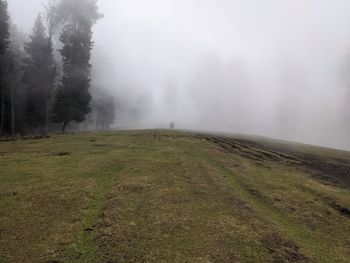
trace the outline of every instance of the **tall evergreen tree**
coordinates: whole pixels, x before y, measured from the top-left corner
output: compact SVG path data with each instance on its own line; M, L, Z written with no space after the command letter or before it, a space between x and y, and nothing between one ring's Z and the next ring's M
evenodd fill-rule
M90 63L91 51L93 47L92 36L92 27L102 15L98 11L96 0L62 0L60 4L60 15L63 22L63 29L60 36L60 41L64 44L60 52L63 62L63 76L61 84L56 92L56 96L53 108L53 121L57 123L63 123L62 132L64 132L68 124L73 121L80 123L84 121L86 116L90 111L89 105L91 100L91 96L89 91L91 80L91 67Z
M95 117L96 125L96 129L103 128L101 129L106 129L108 130L113 123L114 123L116 115L116 104L114 99L110 94L105 91L98 89L97 89L94 94L92 104L91 102L93 116Z
M8 9L8 5L6 0L0 0L0 136L4 134L5 124L6 120L5 116L6 112L6 101L7 93L5 77L6 75L6 53L8 49L9 43L9 22Z
M54 56L52 52L54 46L54 38L58 29L60 25L60 21L58 9L57 0L47 0L46 4L43 4L45 10L44 14L45 18L45 22L47 33L48 42L47 45L47 51L52 51L47 53L49 60L52 56L52 61ZM56 83L56 79L58 75L58 69L57 71L56 60L55 64L52 70L52 74L48 75L47 87L50 91L49 96L47 100L46 114L45 127L45 133L48 134L48 127L50 119L50 112L52 104L53 87L54 87Z
M9 44L9 20L8 9L8 5L6 0L0 0L0 55L6 54L5 53Z
M26 122L29 128L34 129L40 128L42 134L46 134L47 128L47 114L49 110L49 103L55 82L55 74L56 70L54 57L53 54L53 45L48 35L40 14L35 22L33 32L29 40L25 45L25 50L28 55L24 62L24 72L23 81L26 86L26 109L25 107L26 115Z
M10 131L11 135L15 135L17 133L23 133L23 116L24 111L23 107L24 103L24 97L25 97L22 80L23 78L22 62L25 56L25 53L23 47L25 36L22 32L18 31L16 26L14 24L10 24L10 43L9 48L6 54L7 73L5 78L6 82L6 86L8 91L10 115L7 119L10 119Z

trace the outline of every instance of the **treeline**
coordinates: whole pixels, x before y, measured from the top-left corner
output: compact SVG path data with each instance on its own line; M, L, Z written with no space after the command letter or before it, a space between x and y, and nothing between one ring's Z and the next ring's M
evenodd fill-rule
M39 14L35 21L32 33L27 37L16 29L12 23L8 13L8 4L6 0L0 0L0 136L13 136L17 134L26 135L39 134L45 136L54 131L65 132L71 123L75 127L82 126L86 128L90 123L95 123L97 127L108 127L113 123L115 115L114 101L107 95L91 95L91 68L90 59L93 46L92 35L92 28L103 15L98 12L97 0L61 0L57 2L50 0L45 4L43 12ZM94 94L98 94L96 87Z

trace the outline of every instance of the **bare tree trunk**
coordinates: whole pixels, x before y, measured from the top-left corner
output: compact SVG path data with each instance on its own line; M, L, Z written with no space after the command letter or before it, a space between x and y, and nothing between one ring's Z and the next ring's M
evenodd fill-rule
M49 109L50 105L50 101L49 97L46 104L45 117L45 121L44 132L44 136L48 136L48 132L49 118Z
M15 110L14 91L13 87L11 87L10 94L10 100L11 116L11 135L12 137L15 136Z
M0 122L1 120L0 129L0 136L3 136L4 134L4 127L5 117L4 119L5 115L5 97L3 93L1 95L1 114L0 118L1 116Z
M46 20L46 25L48 32L47 52L46 55L47 62L49 62L51 55L51 50L54 36L56 35L58 28L60 24L60 21L57 16L56 4L56 0L47 0L46 4L44 4ZM50 74L46 76L45 82L47 82L46 87L47 94L47 98L45 122L45 136L49 135L48 134L48 129L50 118L49 120L50 114L49 112L52 100L52 92L54 87L55 83L52 83L50 78L52 73L55 77L57 70L55 66ZM66 127L69 123L65 122L62 130L64 134ZM53 87L50 87L51 83L53 86Z
M66 130L67 124L68 126L68 121L64 121L62 129L62 134L64 134Z

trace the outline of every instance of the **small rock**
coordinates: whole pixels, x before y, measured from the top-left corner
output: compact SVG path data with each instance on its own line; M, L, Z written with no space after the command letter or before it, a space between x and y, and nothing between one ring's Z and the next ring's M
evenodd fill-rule
M60 152L55 152L51 155L56 156L69 156L72 154L70 152L62 151Z

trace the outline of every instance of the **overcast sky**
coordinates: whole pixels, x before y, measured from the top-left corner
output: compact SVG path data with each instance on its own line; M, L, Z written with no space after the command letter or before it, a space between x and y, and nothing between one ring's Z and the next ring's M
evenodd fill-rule
M125 127L167 127L169 122L174 120L179 128L213 130L237 133L250 133L335 147L350 149L350 105L349 101L350 79L345 79L350 65L350 1L346 0L153 0L99 0L99 7L105 18L95 26L93 61L94 85L107 89L115 96L119 106L117 125ZM41 10L41 0L8 0L13 22L25 31L30 31L37 13Z

